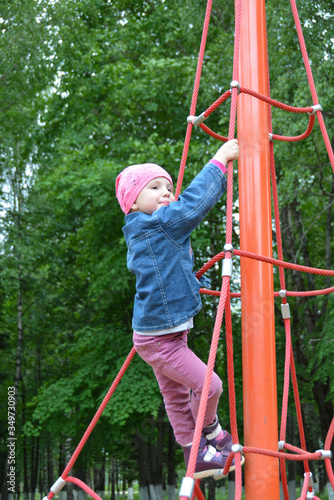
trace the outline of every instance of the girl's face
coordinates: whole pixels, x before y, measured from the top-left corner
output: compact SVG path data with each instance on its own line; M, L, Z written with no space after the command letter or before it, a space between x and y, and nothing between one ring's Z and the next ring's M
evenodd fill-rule
M150 215L155 211L159 209L163 206L168 206L171 202L175 201L172 184L164 177L157 177L148 183L142 190L134 203L131 208L132 211L137 212L143 212Z

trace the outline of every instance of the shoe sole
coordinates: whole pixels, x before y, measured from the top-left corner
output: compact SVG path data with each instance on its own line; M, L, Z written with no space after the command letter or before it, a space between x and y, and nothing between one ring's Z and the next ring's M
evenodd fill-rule
M222 474L223 469L212 469L210 470L203 471L195 473L194 472L193 479L200 479L213 476L214 480L218 480L226 477L226 475ZM245 457L243 455L241 458L241 466L243 465L245 461ZM234 465L230 467L229 472L231 472L235 470L235 465Z
M219 480L226 477L227 476L222 473L224 471L222 470L217 473L213 475L213 479L218 480ZM245 461L245 457L243 455L241 458L241 466L243 465ZM235 469L235 465L233 466L231 466L228 473L234 471Z

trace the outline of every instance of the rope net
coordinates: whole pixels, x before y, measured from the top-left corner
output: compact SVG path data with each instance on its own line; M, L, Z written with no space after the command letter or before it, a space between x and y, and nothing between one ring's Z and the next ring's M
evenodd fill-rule
M205 15L194 86L175 196L177 200L181 190L193 126L197 125L206 133L216 139L224 142L233 139L235 134L237 99L240 92L268 103L270 169L271 173L273 202L275 218L278 260L253 253L239 250L233 250L234 255L256 260L278 266L281 291L273 293L275 297L281 297L283 305L287 305L287 296L313 296L334 293L334 287L303 292L286 291L284 269L325 276L334 276L334 271L314 268L285 262L283 256L273 144L274 140L293 142L302 140L310 135L317 118L334 174L334 155L321 112L295 0L290 0L291 6L314 106L298 108L280 102L238 84L239 53L241 16L241 0L236 1L235 14L235 35L232 88L226 91L197 118L195 114L212 6L212 0L208 0ZM334 477L330 452L334 431L334 417L332 421L326 439L324 449L311 453L307 451L292 347L290 318L284 318L286 340L284 378L280 438L277 451L245 446L234 447L235 451L231 451L221 475L227 476L233 459L235 460L235 499L241 499L242 484L241 453L254 453L278 458L280 462L281 478L285 500L289 498L285 465L285 461L302 461L304 465L304 481L300 500L308 498L319 500L314 494L313 485L309 464L310 460L324 459L329 480L334 490ZM205 412L223 318L225 314L229 399L231 432L234 444L239 445L234 378L232 320L231 315L230 298L241 297L241 293L231 293L230 288L230 277L224 275L220 292L202 289L201 293L220 297L213 332L206 373L186 477L193 478L203 425ZM49 493L43 500L51 500L62 488L68 482L76 484L88 493L95 500L103 500L91 488L79 479L68 475L135 354L133 347L68 463L61 476L51 488ZM309 120L305 132L297 136L291 137L273 134L272 127L271 106L293 113L309 114ZM219 261L225 258L232 259L232 228L233 188L233 161L227 164L226 239L227 250L210 259L197 273L198 278ZM231 97L230 118L228 138L216 133L202 123L224 102ZM287 419L290 374L293 388L301 446L299 449L285 442ZM192 494L188 496L180 496L180 500L196 497L200 500L205 500L199 486L200 480L195 480Z

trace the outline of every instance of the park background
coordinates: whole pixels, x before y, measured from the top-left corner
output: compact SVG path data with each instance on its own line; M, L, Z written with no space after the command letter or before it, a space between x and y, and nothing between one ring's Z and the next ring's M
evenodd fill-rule
M126 269L126 247L122 231L124 217L115 198L114 184L117 173L128 164L152 161L164 166L177 179L191 97L205 8L205 0L24 0L2 0L0 10L0 177L1 181L0 294L0 462L1 500L7 500L8 387L15 387L15 494L10 498L30 500L43 497L62 471L131 348L131 320L135 279ZM151 369L135 357L77 462L73 473L106 497L126 496L134 484L143 499L159 500L164 490L172 498L184 472L182 451L175 443ZM318 126L303 143L274 143L284 252L286 261L328 269L333 268L334 178ZM292 334L308 451L322 447L333 415L334 299L333 295L291 299ZM266 1L269 60L272 97L294 106L310 106L312 102L288 0ZM333 1L299 0L298 5L306 43L327 129L333 143L334 103L333 80ZM214 1L197 110L201 113L229 87L232 75L234 16L233 0ZM223 249L226 217L224 199L211 212L192 238L197 268ZM217 302L215 298L203 297L203 309L189 338L191 346L203 359L207 359ZM194 128L184 183L185 186L219 147L218 142ZM239 438L243 442L240 302L232 301ZM306 129L307 117L273 110L273 132L296 136ZM286 271L287 289L301 291L331 286L331 279ZM276 300L278 403L281 407L285 339L279 304ZM229 428L224 331L218 349L216 370L226 383L219 411L224 428ZM227 136L229 117L229 102L210 117L209 127ZM287 442L299 445L294 403L290 396ZM327 478L322 461L312 466L322 500L326 498ZM303 477L302 466L293 462L287 466L292 498L295 486ZM221 484L206 480L203 485L210 500L223 494ZM234 203L234 247L239 247L238 204ZM220 289L221 279L217 266L208 273L214 289ZM238 262L236 258L232 291L239 291ZM68 486L62 493L69 499L83 494ZM278 271L274 269L275 290L279 290ZM274 257L276 253L275 227L273 222Z

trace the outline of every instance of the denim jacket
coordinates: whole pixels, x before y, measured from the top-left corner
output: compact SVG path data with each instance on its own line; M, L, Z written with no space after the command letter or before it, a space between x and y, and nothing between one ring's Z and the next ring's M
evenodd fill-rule
M193 271L193 255L190 242L190 234L200 223L226 190L226 179L222 171L212 163L208 163L179 197L177 201L173 202L168 206L164 206L149 215L139 212L126 215L123 230L128 248L127 263L128 269L136 275L136 291L133 314L133 329L138 332L143 332L167 329L183 323L198 313L202 306L199 290L201 286Z

